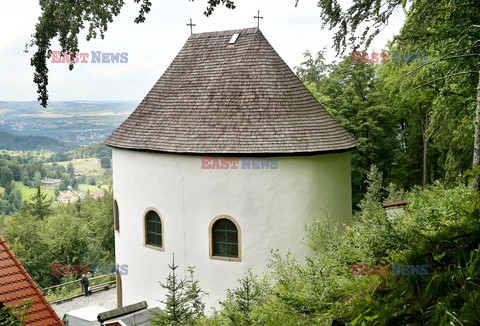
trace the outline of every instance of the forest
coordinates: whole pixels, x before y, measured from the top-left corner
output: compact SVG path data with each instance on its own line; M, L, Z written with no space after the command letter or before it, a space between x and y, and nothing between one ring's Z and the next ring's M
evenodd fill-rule
M75 146L65 143L63 143L55 139L44 136L30 136L16 135L6 132L0 131L0 137L2 141L0 145L2 150L16 150L27 151L40 150L63 151L67 151L74 148Z
M17 211L21 208L23 202L28 200L34 188L43 186L43 180L54 179L58 180L58 186L44 188L49 194L49 198L58 197L61 193L69 189L78 190L80 184L84 184L93 186L98 185L108 185L111 181L111 150L102 144L97 144L75 149L68 152L51 152L47 150L22 152L4 151L0 151L0 217L9 215ZM76 159L83 159L86 158L95 158L99 159L100 167L105 172L99 171L93 175L85 175L82 171L80 175L75 175L75 167L72 162ZM68 164L62 164L62 162L68 162ZM103 175L96 175L101 172Z
M357 138L358 146L352 156L353 202L356 207L366 191L366 176L371 166L376 165L383 175L383 186L387 188L391 186L407 190L416 185L425 186L435 181L440 181L447 185L467 182L466 172L472 170L475 109L476 78L470 76L451 84L414 90L409 89L412 82L405 79L404 75L418 68L419 63L398 63L388 62L381 64L355 62L350 54L338 63L326 64L321 51L314 56L307 51L304 62L296 68L296 73L310 91L330 114Z

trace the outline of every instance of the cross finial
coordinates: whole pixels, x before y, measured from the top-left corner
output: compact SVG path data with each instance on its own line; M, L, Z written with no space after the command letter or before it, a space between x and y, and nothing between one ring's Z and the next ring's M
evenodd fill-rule
M192 36L193 34L193 26L195 26L197 25L192 23L192 19L190 19L190 23L188 25L188 23L185 25L190 26L191 34Z
M262 19L264 18L260 16L260 12L258 9L258 15L253 17L257 19L257 28L259 28L259 23L261 18Z

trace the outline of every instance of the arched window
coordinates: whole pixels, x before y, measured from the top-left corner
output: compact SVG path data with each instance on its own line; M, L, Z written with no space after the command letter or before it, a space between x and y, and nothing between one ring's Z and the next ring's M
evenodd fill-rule
M119 214L118 205L116 200L114 200L113 215L114 213L114 226L115 230L119 232L120 231L119 224Z
M240 232L236 222L228 216L220 216L215 219L211 225L210 230L210 250L211 248L210 254L212 258L221 258L228 260L240 261L241 257L240 236Z
M148 210L145 216L145 244L153 246L163 248L163 227L161 219L159 215L156 211L152 210Z

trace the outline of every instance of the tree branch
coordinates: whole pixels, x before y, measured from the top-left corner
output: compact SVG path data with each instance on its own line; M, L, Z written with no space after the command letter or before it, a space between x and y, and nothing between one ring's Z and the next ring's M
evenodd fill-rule
M476 71L470 71L466 72L462 72L449 75L438 78L423 84L417 86L412 89L415 90L424 86L430 85L431 84L437 81L444 79L461 75L476 73L478 72Z
M424 63L421 65L415 68L409 72L403 75L402 78L407 77L411 75L417 71L422 69L426 66L431 64L435 64L439 62L448 60L466 57L470 57L479 56L480 58L480 54L463 54L465 55L452 56L448 57L444 57L428 62Z

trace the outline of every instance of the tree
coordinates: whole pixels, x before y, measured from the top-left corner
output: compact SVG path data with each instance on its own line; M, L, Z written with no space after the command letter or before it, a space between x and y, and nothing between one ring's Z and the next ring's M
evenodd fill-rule
M90 261L114 261L115 249L114 229L113 206L113 193L111 188L104 191L104 197L97 200L92 199L91 197L81 201L77 201L80 205L79 213L78 214L84 225L88 225L87 235L89 252L92 253L97 252L98 256L93 255L90 259Z
M382 200L382 181L383 177L382 174L375 165L372 165L368 174L366 182L368 185L367 191L364 198L361 202L368 202L376 204L380 204Z
M42 178L41 173L37 171L35 171L34 176L32 181L33 183L33 187L39 187L41 186L41 182Z
M431 87L439 92L451 91L456 92L459 85L472 84L477 86L472 89L472 103L475 103L475 120L473 150L473 170L480 165L480 63L478 59L480 55L480 29L478 23L480 19L480 10L478 1L459 0L455 2L448 0L431 1L425 0L363 0L355 1L347 10L342 10L338 0L320 0L318 4L324 24L335 30L334 45L338 53L343 53L347 47L351 46L355 49L362 45L368 47L373 39L387 23L394 10L400 7L407 11L407 19L399 36L394 41L407 52L415 52L429 50L436 58L422 65L413 72L421 71L426 66L440 67L438 73L433 75L429 80L420 84L412 84L412 88ZM480 174L477 174L472 183L472 189L480 191ZM365 27L362 35L357 35L357 30L367 22L372 25Z
M82 265L88 262L99 261L98 257L94 257L98 259L88 260L92 254L94 245L90 246L90 242L95 242L93 232L89 234L89 227L95 227L93 224L87 223L81 218L73 205L59 205L52 215L42 222L41 236L43 241L48 248L48 256L50 263L54 262L72 265L78 264ZM101 232L104 230L97 230L94 232ZM80 203L81 208L84 203Z
M197 320L204 316L205 304L202 300L203 297L206 293L200 288L198 280L194 279L194 267L190 267L186 270L189 272L189 279L187 279L187 290L186 294L189 299L189 302L191 306L191 315L193 320Z
M64 191L68 189L69 183L69 179L67 178L62 178L60 183L59 188L60 191Z
M108 26L120 12L126 1L120 0L98 0L94 2L82 1L73 4L68 0L58 1L39 1L41 10L32 40L26 46L25 52L30 48L36 47L35 52L31 58L30 63L35 69L33 81L37 86L38 99L45 108L48 101L48 74L47 59L51 58L52 52L51 40L58 37L62 53L68 53L68 58L73 62L69 64L69 69L73 70L75 59L79 59L74 54L79 52L78 43L78 35L88 25L87 41L99 35L103 40ZM150 12L152 4L151 0L134 0L135 3L140 3L139 15L135 18L134 23L144 23L146 15ZM204 13L207 17L212 14L215 7L221 4L230 9L236 8L232 0L208 0L208 5Z
M73 174L75 170L74 166L71 161L67 166L67 171L69 174Z
M13 189L8 196L8 201L11 206L15 209L15 211L20 209L21 208L22 200L22 195L20 190L18 189Z
M431 125L431 116L435 110L435 101L437 94L431 89L412 89L412 85L411 81L401 77L419 66L412 63L389 63L381 66L377 69L378 77L384 87L383 96L390 99L392 111L396 111L400 123L404 122L408 127L409 131L407 135L402 135L409 144L405 147L405 151L407 158L405 163L415 162L409 166L403 164L408 179L413 181L418 178L416 174L419 161L411 156L416 156L418 149L415 144L418 140L417 135L420 135L422 147L421 170L421 183L424 188L430 180L428 170L429 165L428 154L432 136ZM417 76L417 80L428 78L429 71L424 71L423 75ZM408 185L419 184L418 180L412 184ZM397 51L396 47L391 50Z
M5 185L4 193L4 197L8 196L12 192L15 187L15 183L16 182L12 181L10 183Z
M315 85L317 92L320 83L325 77L329 70L329 66L325 63L324 50L317 52L315 59L312 58L312 54L307 50L304 54L305 61L303 61L300 65L294 68L295 72L299 79L306 83L311 83Z
M41 187L37 187L37 192L30 197L30 202L25 202L23 208L25 212L34 216L40 220L44 219L52 213L51 207L51 202L46 199L47 195L41 191Z
M480 42L480 29L478 25L480 18L480 8L478 2L466 1L458 1L453 6L451 1L444 0L433 3L425 1L415 1L415 9L410 10L405 24L395 42L409 52L419 51L420 49L427 50L431 54L432 59L412 70L407 77L415 82L411 83L413 89L429 89L435 91L438 95L436 99L438 103L446 103L448 97L455 97L463 93L469 100L464 102L463 106L475 112L473 122L474 120L473 155L472 164L473 170L480 165ZM472 190L480 191L479 176L478 172L472 184ZM416 78L426 70L430 72L427 78Z
M378 90L384 89L376 77L375 65L367 63L352 63L351 57L347 56L339 63L330 65L331 73L319 84L318 93L314 88L308 87L327 111L331 114L334 119L356 137L358 144L357 148L352 154L352 189L354 206L358 204L366 190L365 179L372 164L376 164L385 177L385 182L391 182L394 174L394 163L399 153L400 146L397 133L398 119L396 113L391 108L383 93Z
M168 265L171 271L165 284L160 281L160 285L167 290L166 299L160 302L165 304L164 312L156 315L151 321L151 325L190 325L195 324L196 319L200 318L204 314L203 310L205 306L201 300L201 298L204 292L199 288L198 283L193 277L193 267L189 268L190 275L190 279L185 278L180 279L176 273L177 265L175 265L174 254L172 256L172 265Z
M156 319L152 320L152 325L182 325L186 324L186 321L190 319L189 312L187 305L188 298L186 294L186 279L179 279L175 272L178 267L175 263L174 254L172 256L172 265L168 265L171 271L167 278L166 284L160 282L161 286L168 291L166 295L166 300L160 302L165 303L165 311Z
M102 157L100 160L101 167L106 169L111 168L111 159L107 157Z
M13 173L9 167L7 166L5 166L0 169L0 186L5 187L13 181Z
M42 287L47 286L47 280L51 278L48 272L48 267L53 258L48 255L49 248L45 243L41 233L43 220L39 219L23 208L22 210L11 215L6 218L2 227L2 234L12 250L35 281Z
M258 279L249 269L247 275L241 279L239 279L239 286L232 290L227 290L226 301L221 302L223 310L220 312L226 320L227 325L244 326L254 325L254 318L252 318L252 314L255 308L259 306L266 297L266 286L261 282Z

